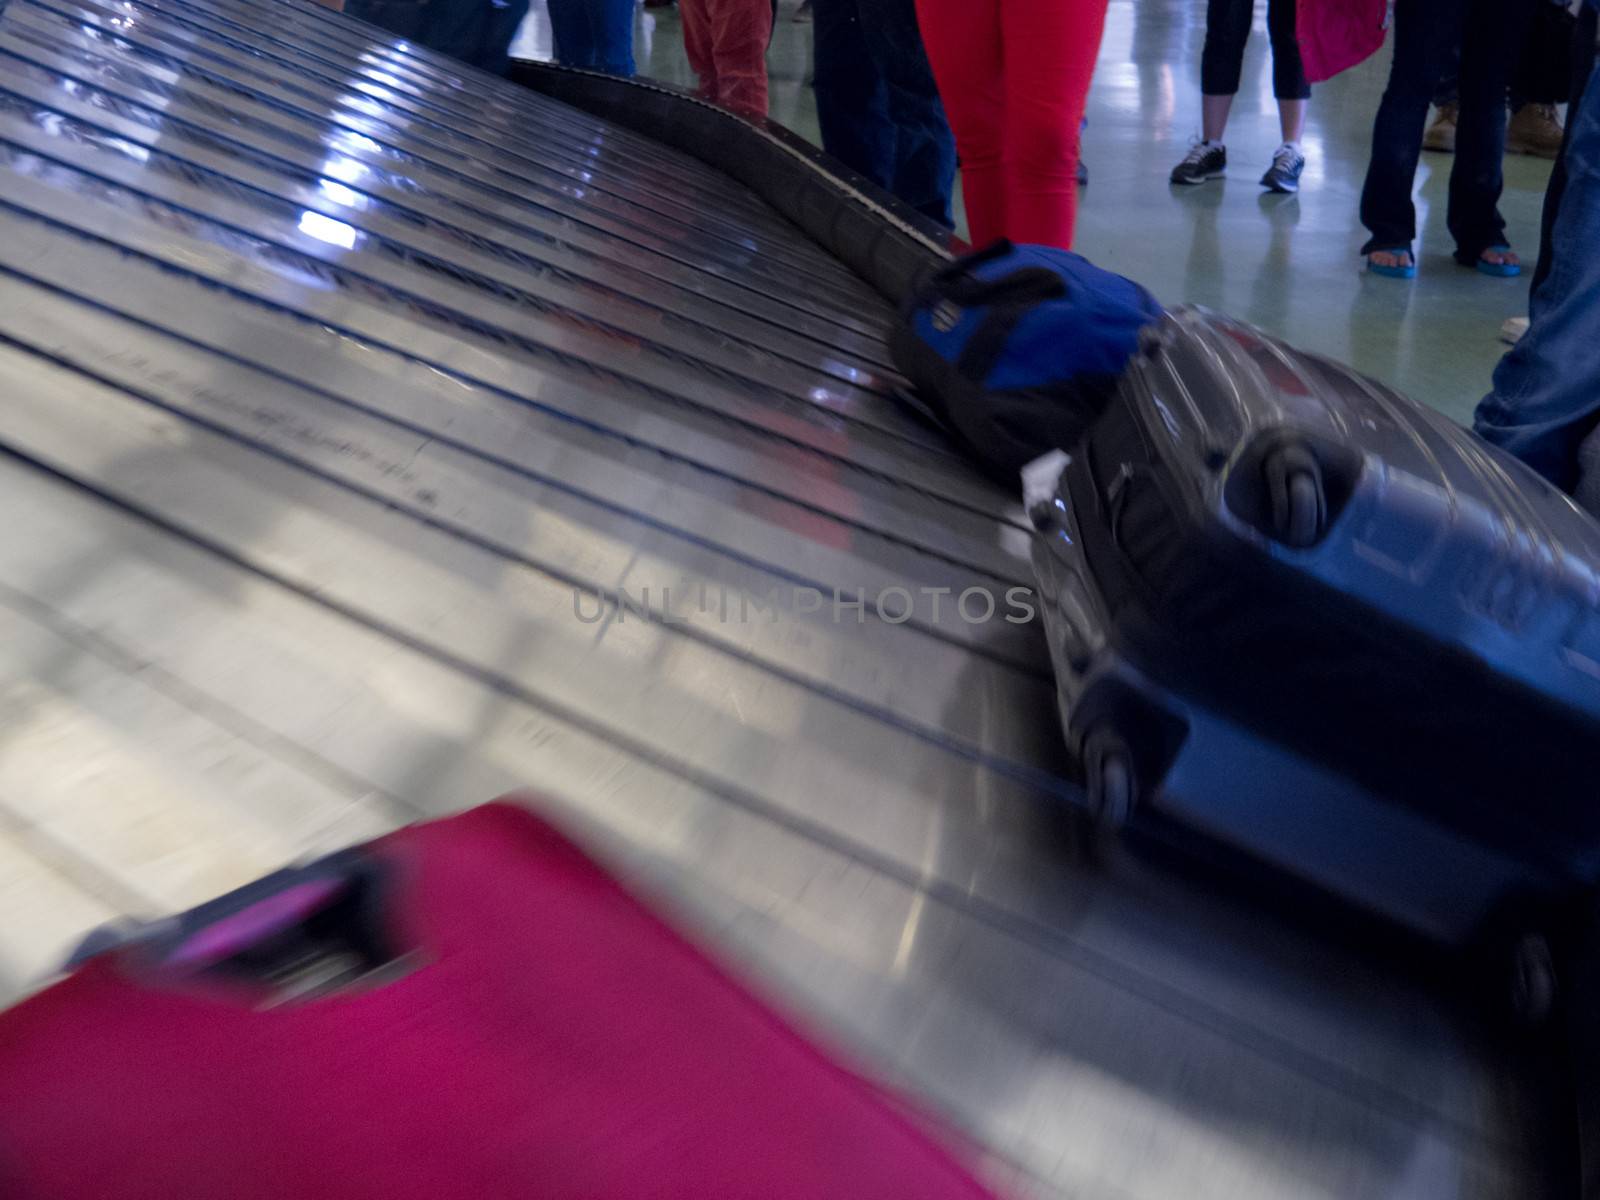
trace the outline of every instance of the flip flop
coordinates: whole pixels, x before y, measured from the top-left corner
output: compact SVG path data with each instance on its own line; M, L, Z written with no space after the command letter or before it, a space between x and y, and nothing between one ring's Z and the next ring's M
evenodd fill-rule
M1381 248L1371 251L1367 256L1367 268L1369 272L1386 278L1413 279L1417 273L1415 257L1410 245L1387 248ZM1401 265L1389 265L1373 263L1371 256L1374 253L1385 253L1397 256L1403 254L1412 261Z
M1492 251L1510 252L1510 245L1500 244L1487 247L1475 260L1473 265L1480 273L1494 277L1508 278L1520 275L1522 268L1520 262L1509 262L1497 263L1488 261L1482 257L1482 253Z

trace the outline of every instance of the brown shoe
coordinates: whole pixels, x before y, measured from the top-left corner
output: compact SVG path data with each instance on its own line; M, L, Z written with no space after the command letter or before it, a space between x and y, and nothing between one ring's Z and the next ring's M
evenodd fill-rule
M1506 151L1553 159L1557 158L1560 152L1564 131L1554 106L1528 103L1522 106L1511 117L1507 128Z
M1454 153L1457 128L1457 105L1438 105L1435 118L1424 134L1422 145L1424 150L1446 153Z

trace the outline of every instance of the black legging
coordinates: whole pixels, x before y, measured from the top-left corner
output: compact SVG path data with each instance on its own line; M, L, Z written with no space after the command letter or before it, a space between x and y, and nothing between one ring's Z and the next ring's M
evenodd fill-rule
M1244 53L1254 16L1254 0L1208 0L1206 34L1202 56L1202 90L1205 95L1232 96L1238 92ZM1274 95L1279 100L1306 100L1312 93L1305 75L1295 30L1295 0L1269 0L1267 20L1273 59Z

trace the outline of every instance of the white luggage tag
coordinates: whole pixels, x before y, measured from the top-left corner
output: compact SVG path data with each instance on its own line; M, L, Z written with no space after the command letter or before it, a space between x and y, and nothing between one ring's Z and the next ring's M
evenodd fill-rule
M1060 449L1054 449L1024 465L1021 471L1023 507L1036 529L1043 529L1055 507L1060 479L1072 457Z

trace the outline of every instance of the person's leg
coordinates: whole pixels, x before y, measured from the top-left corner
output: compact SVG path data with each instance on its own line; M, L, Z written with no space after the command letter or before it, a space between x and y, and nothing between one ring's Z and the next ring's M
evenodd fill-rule
M917 0L919 27L957 145L970 238L975 245L985 245L1006 233L1004 138L1006 119L1002 81L1001 6L1010 0Z
M1202 139L1209 143L1222 144L1230 116L1234 97L1233 93L1226 94L1202 94Z
M1521 50L1515 59L1508 83L1509 106L1514 114L1527 105L1549 108L1572 99L1570 92L1568 51L1574 18L1568 14L1569 0L1526 0L1529 13L1521 38Z
M1545 82L1538 75L1535 61L1537 57L1531 38L1525 36L1522 51L1515 60L1507 82L1507 106L1513 116L1533 98L1542 95ZM1545 3L1549 0L1528 0L1529 3Z
M1441 76L1434 91L1433 102L1436 107L1455 107L1459 99L1460 43L1454 41L1446 52Z
M686 57L698 80L696 94L704 99L716 100L718 85L713 47L711 7L716 0L680 0L679 9Z
M1274 93L1279 109L1281 133L1284 142L1298 144L1303 134L1306 109L1311 93L1310 83L1306 76L1296 33L1296 0L1269 0L1268 25L1273 59Z
M1239 88L1243 58L1253 18L1254 0L1208 0L1201 64L1202 100L1202 137L1208 142L1222 142L1233 100Z
M1449 153L1454 151L1458 102L1459 46L1454 46L1448 54L1442 76L1435 90L1432 102L1436 110L1436 115L1425 131L1422 145L1424 150Z
M595 48L595 69L619 76L630 77L636 73L633 49L635 0L588 0L592 5L591 16Z
M707 6L710 16L711 51L714 61L715 99L725 107L754 119L764 119L768 113L768 85L766 53L772 35L772 12L769 0L708 0Z
M1523 0L1467 0L1461 51L1460 99L1455 155L1449 186L1448 227L1456 242L1456 258L1470 265L1481 259L1510 266L1516 256L1491 249L1506 244L1505 223L1497 207L1503 187L1503 163L1507 117L1506 106L1507 81L1526 26L1527 7Z
M956 164L955 145L918 27L914 0L866 0L861 4L862 30L870 53L885 83L887 108L894 141L891 191L914 209L947 226L951 224L951 198Z
M491 73L503 76L509 74L511 66L509 51L517 33L530 8L530 0L505 0L505 2L491 6L486 15L483 42L477 55L471 60L473 65Z
M421 44L424 27L427 4L411 2L395 3L390 0L349 0L342 7L341 11L379 27L401 38Z
M1284 143L1299 144L1303 137L1308 101L1304 99L1280 99L1278 102L1281 138Z
M1449 48L1455 43L1459 29L1460 0L1397 0L1394 23L1393 56L1389 79L1374 121L1372 153L1361 198L1360 217L1371 235L1360 252L1366 255L1411 245L1416 233L1412 191L1428 106ZM1386 265L1396 265L1399 259L1386 255L1380 260Z
M867 45L861 18L862 3L871 4L874 0L813 0L813 45L814 87L823 148L848 167L890 191L894 184L895 135L889 116L886 84Z
M1077 197L1076 171L1079 130L1100 45L1107 0L1078 0L1064 5L1057 0L1004 0L1001 6L1005 101L1006 233L1012 240L1071 248Z
M1556 159L1564 142L1564 132L1556 105L1574 100L1570 88L1570 50L1575 20L1568 14L1566 0L1529 0L1531 11L1523 41L1523 50L1509 84L1509 97L1512 116L1507 129L1506 152Z
M504 9L483 5L480 0L430 0L415 39L419 44L475 67L502 74L509 66L508 51L521 18L526 12L526 0L511 0Z
M1554 165L1545 196L1541 220L1541 234L1538 260L1530 282L1530 297L1538 291L1549 274L1552 266L1553 230L1566 183L1566 150L1572 139L1571 119L1569 115L1562 151ZM1572 49L1572 74L1569 92L1569 114L1577 112L1596 64L1596 40L1600 14L1593 6L1585 5L1579 16Z
M563 66L590 69L595 67L596 49L589 9L590 0L548 0L548 9L554 40L557 61Z
M1555 485L1570 491L1577 481L1577 448L1600 419L1600 355L1593 350L1600 342L1600 255L1593 251L1600 242L1600 82L1592 71L1580 102L1570 111L1565 154L1566 184L1554 222L1550 270L1531 301L1529 330L1501 361L1494 374L1494 389L1478 406L1474 427L1484 438L1518 456Z

